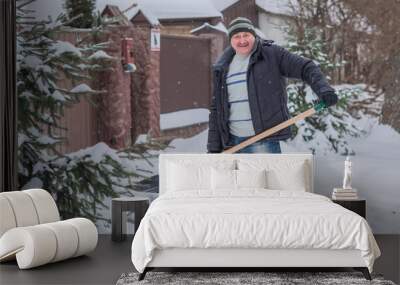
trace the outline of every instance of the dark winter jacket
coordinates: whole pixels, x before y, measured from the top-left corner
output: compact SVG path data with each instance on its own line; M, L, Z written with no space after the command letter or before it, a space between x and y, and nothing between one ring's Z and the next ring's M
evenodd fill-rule
M289 52L280 46L273 44L273 41L267 41L256 38L256 48L250 59L247 74L248 98L255 133L258 134L290 118L287 105L286 78L296 78L305 81L320 98L322 94L329 92L334 92L334 88L330 87L320 69L312 60L298 56ZM228 147L229 135L229 128L228 124L229 116L229 109L227 88L225 79L228 72L229 66L235 53L233 47L228 47L223 53L213 67L213 95L210 108L208 142L207 147L208 152L221 152ZM291 132L290 128L286 128L263 140L283 140L291 137Z

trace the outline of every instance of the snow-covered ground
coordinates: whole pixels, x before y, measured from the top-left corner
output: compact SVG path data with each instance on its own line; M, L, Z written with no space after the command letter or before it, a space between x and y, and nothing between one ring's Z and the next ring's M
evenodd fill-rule
M400 134L387 125L374 124L365 136L358 138L350 138L349 143L356 154L351 157L352 163L352 187L358 189L359 197L367 199L367 219L371 226L374 233L396 234L400 234ZM314 184L316 193L330 196L334 187L341 187L344 173L344 156L332 153L324 155L318 155L318 152L315 157L315 177ZM283 143L282 148L284 152L302 152L307 151L306 145L293 147L290 143Z
M367 219L375 233L400 234L400 134L389 126L380 124L375 118L365 117L358 122L358 127L366 131L366 135L356 138L349 137L347 140L351 148L355 151L355 155L351 157L353 164L352 187L359 190L359 197L367 199ZM321 152L317 151L315 157L315 193L331 196L333 187L340 187L342 183L345 157L340 154ZM191 138L185 139L176 139L171 142L170 147L165 152L206 153L206 148L208 129ZM301 143L297 141L282 143L282 149L284 153L297 152L308 152L309 145L305 142ZM142 167L157 173L157 160L153 159L153 167L144 165Z
M358 189L360 197L367 199L367 219L375 233L400 234L400 134L388 126L379 124L375 121L365 121L364 123L368 130L366 135L362 137L349 139L349 143L356 153L351 159L353 163L352 187ZM345 157L337 154L329 154L321 155L317 153L315 157L315 192L330 197L334 187L341 187L342 183ZM191 138L185 139L176 139L171 142L170 147L164 152L196 153L206 153L206 148L208 129ZM282 149L284 153L297 152L309 152L307 144L300 145L289 143L282 143ZM157 159L154 158L152 167L146 163L139 163L141 167L157 173ZM107 216L108 211L103 213Z
M209 118L209 110L204 108L198 108L194 109L191 109L168 113L161 114L160 119L160 126L161 130L165 130L170 129L181 127L188 126L200 123L208 122Z

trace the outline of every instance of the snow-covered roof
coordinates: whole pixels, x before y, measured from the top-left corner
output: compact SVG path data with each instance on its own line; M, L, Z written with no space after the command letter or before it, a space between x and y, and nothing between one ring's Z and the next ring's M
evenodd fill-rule
M228 31L225 25L221 22L217 23L219 24L214 25L208 24L210 23L205 23L202 25L190 31L190 33L195 33L203 29L211 29L222 32L228 34ZM257 28L255 28L256 34L262 39L267 39L266 35L259 29Z
M134 0L138 4L136 14L131 13L127 18L131 19L140 11L144 14L149 14L156 19L161 20L183 19L202 18L209 18L222 17L222 15L215 7L210 0L198 0L194 1L182 0L170 0L166 1L154 0Z
M292 16L293 14L292 6L297 8L297 1L293 0L256 0L256 5L260 8L267 12L274 14L276 14L288 16Z
M125 14L122 13L118 6L114 5L106 5L104 9L101 13L102 18L103 17L107 14L109 14L106 16L115 17L117 18L117 22L124 25L130 25L130 21L128 19Z
M159 19L146 7L136 7L125 13L125 14L130 20L141 12L151 25L156 26L160 24Z
M205 23L202 25L190 31L190 33L194 33L207 28L228 34L228 31L224 24L221 22L217 23L219 24L214 25L208 24L210 23Z
M241 0L210 0L213 4L218 10L218 11L222 11L239 1Z
M136 8L132 8L124 13L129 20L136 15L140 10L151 23L155 23L159 20L178 19L205 18L222 17L221 11L222 11L240 0L96 0L96 10L102 13L107 4L117 6L123 12L135 3L140 5ZM45 0L37 0L28 5L29 9L35 10L35 16L39 19L47 19L50 14L54 19L65 10L62 7L64 1ZM256 5L267 12L284 15L291 15L290 3L296 4L296 0L256 0Z
M103 11L107 4L108 5L117 6L121 12L125 11L127 9L132 6L135 2L135 0L96 0L96 9L101 12Z

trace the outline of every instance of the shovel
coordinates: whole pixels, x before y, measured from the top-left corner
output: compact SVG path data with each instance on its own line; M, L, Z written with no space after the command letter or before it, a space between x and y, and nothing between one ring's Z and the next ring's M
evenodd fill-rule
M312 108L311 108L306 111L301 113L294 117L275 126L238 144L222 152L223 153L231 154L236 152L256 142L277 132L294 124L298 121L302 120L326 108L326 106L323 102L319 102Z

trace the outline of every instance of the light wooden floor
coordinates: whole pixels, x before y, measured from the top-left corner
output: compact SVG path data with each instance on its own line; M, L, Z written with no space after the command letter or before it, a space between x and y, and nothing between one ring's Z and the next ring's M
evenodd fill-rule
M133 272L134 268L131 262L130 255L130 249L132 237L123 242L119 243L112 242L110 235L100 235L97 248L94 252L87 256L80 257L28 270L19 270L15 262L9 262L0 265L0 285L21 284L104 284L115 284L121 274L125 272ZM400 280L400 235L375 235L376 239L382 252L382 256L375 263L375 272L384 274L385 278L393 281L398 284Z

